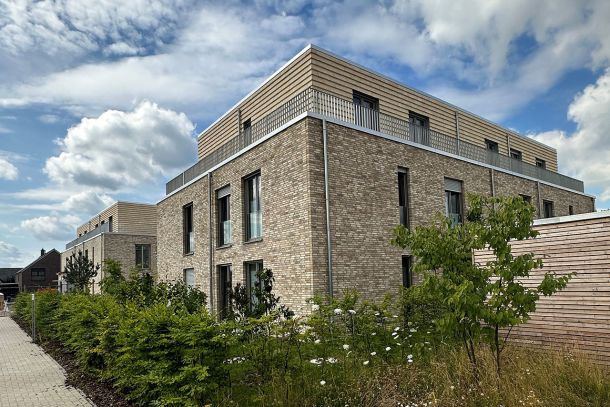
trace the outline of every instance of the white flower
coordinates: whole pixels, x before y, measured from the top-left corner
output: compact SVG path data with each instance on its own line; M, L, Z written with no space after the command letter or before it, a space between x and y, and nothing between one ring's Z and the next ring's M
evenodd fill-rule
M326 383L326 381L322 380L320 382L321 387L322 385L323 387Z
M344 344L343 347L344 350L349 350L350 346L348 344Z
M396 332L392 332L391 336L392 334L392 336L396 336L399 334Z
M317 365L321 365L323 363L323 359L321 358L315 358L317 359L312 359L311 358L310 363Z
M339 308L335 309L334 310L334 314L337 315L341 315L343 312L343 310Z
M367 360L363 362L363 366L364 364L365 366L369 364L369 360Z
M320 339L316 339L314 342L316 344L318 344L322 341Z
M389 346L385 348L386 351L390 351L391 350L391 346L390 348Z
M412 327L409 331L412 333L418 332L417 331L417 329L413 328Z
M398 315L393 315L393 318L398 318Z
M395 327L394 330L394 332L396 332L400 330L400 327Z
M353 315L357 312L355 310L351 309L347 311L349 312L348 313Z
M452 390L456 389L455 388L455 386L451 385L450 388Z
M414 361L412 359L408 359L407 361L408 363L412 363Z
M397 342L396 343L397 346L401 346L401 343Z
M321 307L317 304L313 304L312 307L312 311L318 311L320 308Z
M407 357L408 359L412 359L413 357L412 353L411 355L410 353Z
M375 336L376 334L376 332L372 332L371 335L371 336Z
M373 352L370 353L371 356L375 356L377 353L375 351Z
M381 314L379 312L375 312L374 314L375 316L379 316Z
M330 357L326 359L327 362L331 364L335 364L337 361L337 359L332 357Z

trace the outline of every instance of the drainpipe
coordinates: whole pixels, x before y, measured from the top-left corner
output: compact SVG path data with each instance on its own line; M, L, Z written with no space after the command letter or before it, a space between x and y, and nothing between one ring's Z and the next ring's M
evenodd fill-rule
M330 224L330 205L328 167L328 157L327 134L327 123L325 119L322 120L323 128L323 146L324 168L325 203L326 213L326 227L327 241L328 263L328 288L330 301L333 299L333 285L332 262L332 248Z
M209 306L211 313L213 309L213 267L212 226L212 192L211 179L212 173L208 171L208 177L207 175L208 183L208 237L209 251L208 255L209 259Z

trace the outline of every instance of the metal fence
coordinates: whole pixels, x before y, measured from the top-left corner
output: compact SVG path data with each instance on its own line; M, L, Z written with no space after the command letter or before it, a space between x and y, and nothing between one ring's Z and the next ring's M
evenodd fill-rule
M181 174L166 183L166 195L174 191L251 144L257 141L303 113L310 112L373 130L418 144L429 147L475 161L487 164L584 193L584 185L582 181L506 156L498 154L480 146L435 131L424 127L413 125L409 121L388 115L373 109L369 109L329 94L309 88L294 97L252 125L248 131L241 132Z
M70 242L66 244L66 250L79 244L104 232L110 232L110 223L103 223L96 228L84 234Z

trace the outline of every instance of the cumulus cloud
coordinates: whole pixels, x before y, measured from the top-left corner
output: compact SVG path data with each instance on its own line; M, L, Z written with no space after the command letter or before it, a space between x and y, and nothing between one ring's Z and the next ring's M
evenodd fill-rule
M74 236L75 231L80 222L79 218L73 215L67 215L65 216L43 216L27 219L21 222L21 228L31 234L36 238L42 241L63 240L67 240Z
M11 180L16 180L18 176L18 170L16 166L12 164L9 160L5 158L0 156L0 179Z
M557 130L550 131L529 135L533 138L557 149L562 171L584 180L587 187L601 189L599 199L603 202L610 202L610 140L608 136L610 129L610 68L598 78L595 84L587 86L582 93L578 94L570 105L568 111L568 118L576 123L577 127L576 131L571 134Z
M61 150L59 154L48 159L45 165L45 170L51 181L61 185L75 185L93 187L109 190L117 190L127 187L134 187L168 174L194 161L196 145L193 135L194 126L184 114L161 108L157 104L145 101L139 104L130 112L108 110L96 118L85 118L77 125L69 129L66 136L57 142Z

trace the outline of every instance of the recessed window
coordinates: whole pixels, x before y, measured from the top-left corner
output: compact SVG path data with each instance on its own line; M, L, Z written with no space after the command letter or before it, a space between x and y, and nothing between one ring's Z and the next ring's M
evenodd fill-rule
M569 205L568 209L569 215L574 215L574 207L571 205Z
M408 173L407 169L403 168L398 168L398 180L399 210L400 224L409 229L409 217L408 206L409 202L408 197Z
M249 119L243 122L243 133L245 146L246 146L252 143L252 128L251 119Z
M409 139L414 142L426 145L429 145L430 143L429 131L430 123L429 117L409 110L409 115L408 120L409 124Z
M195 273L193 268L188 268L183 270L183 278L184 284L188 287L192 288L194 287L196 282L195 279Z
M194 239L193 216L193 204L189 203L183 207L183 249L184 254L192 254L194 251Z
M460 223L462 223L463 217L462 188L462 182L458 180L447 178L445 178L445 201L446 215L453 225Z
M245 240L248 241L261 238L262 236L262 221L261 198L261 179L260 172L244 179L244 191L245 233Z
M46 278L46 269L44 268L32 268L31 271L31 281L34 282L44 282Z
M217 202L218 236L218 246L222 246L230 244L232 241L232 233L230 213L231 213L230 206L230 199L231 193L230 186L227 186L217 191Z
M148 270L150 268L151 244L135 244L135 264L144 270Z
M529 204L531 204L531 198L532 200L531 196L522 194L520 194L520 195L523 200L524 201Z
M542 159L538 158L536 158L535 161L535 166L541 168L546 169L546 161Z
M411 287L413 282L412 279L412 257L410 256L402 256L402 275L403 287L407 288Z
M222 318L226 318L230 310L231 303L232 277L232 268L230 264L228 265L218 265L218 289L219 295L218 300L218 304L220 312Z
M510 157L516 160L522 161L522 152L511 148L510 151Z
M371 96L353 90L353 100L355 112L355 124L371 129L378 130L379 128L379 100Z
M486 147L487 150L492 152L499 153L499 145L497 142L487 139L485 139L485 143Z
M110 216L108 220L109 225L108 228L109 232L113 232L113 216Z
M554 206L553 201L543 200L543 210L544 218L550 218L554 216Z
M245 269L246 285L250 306L252 310L258 304L258 298L256 294L256 290L257 288L261 289L260 285L261 283L258 277L258 273L260 273L263 269L263 260L247 262L245 264Z

